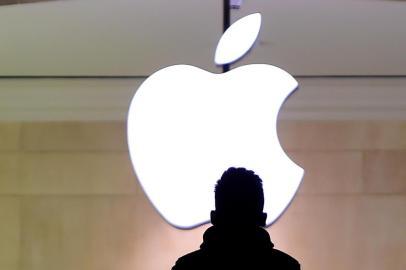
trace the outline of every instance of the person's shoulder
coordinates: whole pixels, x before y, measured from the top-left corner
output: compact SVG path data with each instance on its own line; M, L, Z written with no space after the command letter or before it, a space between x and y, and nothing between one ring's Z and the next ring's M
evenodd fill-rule
M172 269L173 270L191 269L195 269L196 265L200 265L204 260L204 255L201 250L196 250L181 257L177 259L177 260L175 264Z
M300 265L298 261L296 259L289 255L277 249L272 249L272 258L273 262L279 265L285 269L293 270L300 269Z

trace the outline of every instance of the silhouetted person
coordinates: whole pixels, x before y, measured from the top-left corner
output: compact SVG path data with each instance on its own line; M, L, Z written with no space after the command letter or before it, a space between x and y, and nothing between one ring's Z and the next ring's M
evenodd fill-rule
M217 183L215 189L215 204L216 210L211 212L211 222L213 226L207 229L203 236L203 242L199 249L178 259L172 270L219 269L231 270L240 269L253 270L257 269L290 270L296 270L300 269L299 263L292 257L272 247L274 247L266 230L262 228L265 224L267 214L263 213L264 199L262 184L262 180L252 171L247 170L243 168L228 168Z

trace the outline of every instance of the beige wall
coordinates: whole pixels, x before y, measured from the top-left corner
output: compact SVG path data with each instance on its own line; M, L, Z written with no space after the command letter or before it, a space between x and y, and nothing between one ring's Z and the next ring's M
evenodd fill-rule
M136 182L128 157L124 122L62 122L58 123L0 123L0 269L11 270L59 270L168 269L178 256L198 247L205 226L192 231L178 231L164 223L151 207ZM305 178L295 199L287 211L269 230L276 247L286 251L300 260L303 269L343 269L347 270L366 269L370 270L379 269L404 270L406 262L406 122L282 122L279 126L279 134L285 149L306 171Z

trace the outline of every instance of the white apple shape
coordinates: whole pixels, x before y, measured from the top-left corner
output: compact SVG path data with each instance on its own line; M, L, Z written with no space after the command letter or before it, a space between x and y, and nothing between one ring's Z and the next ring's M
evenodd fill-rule
M283 102L298 86L297 81L285 71L277 67L264 64L254 64L240 67L223 74L213 74L193 66L177 65L162 69L150 76L138 89L131 103L128 116L128 141L131 160L136 174L144 191L151 202L164 219L176 228L192 228L209 221L210 211L214 209L214 185L228 167L244 167L254 171L262 178L265 198L264 211L268 213L267 225L272 224L281 214L293 198L303 177L303 169L290 160L281 147L278 139L276 125L278 113Z

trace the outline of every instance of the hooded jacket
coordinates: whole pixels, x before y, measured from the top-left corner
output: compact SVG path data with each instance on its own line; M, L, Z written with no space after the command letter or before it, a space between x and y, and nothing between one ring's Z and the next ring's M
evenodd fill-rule
M258 269L275 270L299 270L301 265L293 258L285 253L274 248L267 231L260 227L251 228L247 230L236 230L232 231L219 229L215 226L211 226L203 235L203 242L199 249L182 257L177 260L175 266L171 269L174 270L227 269L237 270L239 269L254 270Z

